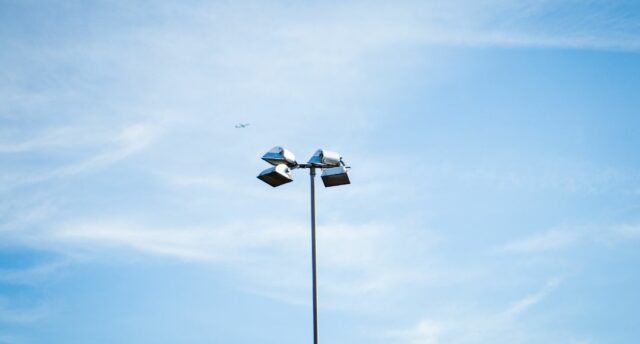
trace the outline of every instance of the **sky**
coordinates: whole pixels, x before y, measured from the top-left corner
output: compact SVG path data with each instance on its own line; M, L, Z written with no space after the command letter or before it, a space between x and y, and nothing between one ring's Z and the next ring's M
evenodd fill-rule
M635 1L517 0L365 1L1 1L0 9L0 343L308 343L312 341L309 203L309 178L303 170L293 171L294 182L273 189L255 177L268 166L260 157L275 145L285 146L303 163L319 148L341 152L350 170L351 185L329 188L316 181L318 285L320 342L337 344L548 343L636 343L640 335L640 122L640 4Z

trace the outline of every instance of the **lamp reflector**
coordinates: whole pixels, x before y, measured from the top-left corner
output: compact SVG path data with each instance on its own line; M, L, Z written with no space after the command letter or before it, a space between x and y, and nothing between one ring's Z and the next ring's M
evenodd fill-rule
M273 187L275 187L291 182L293 180L290 174L290 169L284 164L279 164L261 172L257 177L259 179Z
M308 162L309 164L327 166L340 166L341 160L342 158L340 154L336 152L319 149L314 154Z
M293 167L297 165L294 154L280 146L276 146L263 155L262 159L273 165L284 164L289 167Z
M339 186L340 185L351 184L347 173L348 169L344 166L337 166L339 167L328 168L323 170L321 177L325 187Z

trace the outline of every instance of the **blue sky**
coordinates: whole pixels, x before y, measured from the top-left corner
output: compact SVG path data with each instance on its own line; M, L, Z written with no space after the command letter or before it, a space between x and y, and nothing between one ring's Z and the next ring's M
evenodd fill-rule
M310 343L311 332L308 176L297 170L294 182L273 190L254 177L267 166L258 158L274 145L285 145L303 162L319 147L339 151L352 168L350 186L327 189L317 184L320 340L329 343L634 343L640 335L640 273L640 138L640 6L634 1L453 1L410 2L258 2L0 1L0 331L0 343ZM238 122L252 123L247 129L234 129Z

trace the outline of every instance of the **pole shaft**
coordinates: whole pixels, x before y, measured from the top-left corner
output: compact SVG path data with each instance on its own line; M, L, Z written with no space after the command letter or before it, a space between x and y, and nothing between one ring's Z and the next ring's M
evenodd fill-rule
M312 272L313 306L313 324L314 344L318 344L318 328L317 305L317 287L316 264L316 234L315 207L315 167L311 167L310 170L311 194L311 228L312 258Z

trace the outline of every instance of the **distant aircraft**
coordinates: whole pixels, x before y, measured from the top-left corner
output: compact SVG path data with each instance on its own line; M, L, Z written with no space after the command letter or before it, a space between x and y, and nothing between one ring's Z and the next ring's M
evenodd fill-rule
M250 125L248 124L250 123L240 123L236 125L235 124L235 128L245 128Z

